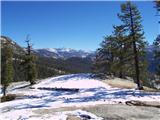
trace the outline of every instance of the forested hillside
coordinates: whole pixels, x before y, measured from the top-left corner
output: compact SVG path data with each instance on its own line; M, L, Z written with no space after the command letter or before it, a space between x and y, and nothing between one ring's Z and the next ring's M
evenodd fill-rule
M91 58L73 57L71 57L67 59L59 58L46 57L39 55L33 53L35 52L31 52L36 56L36 60L37 72L38 74L37 79L45 78L62 74L77 73L85 73L91 72L92 65L92 61ZM21 64L24 59L24 55L26 54L26 49L20 46L15 42L8 37L2 36L1 37L1 43L2 57L5 56L5 52L4 54L5 49L3 47L6 42L9 42L10 45L13 49L13 59L14 77L14 81L22 81L26 80L25 74L24 71L24 66ZM4 61L2 58L2 65ZM3 73L2 74L3 76Z
M39 53L38 55L33 49L33 55L34 53L37 57L36 64L37 64L38 74L38 79L52 76L61 74L78 73L85 73L92 72L93 70L93 62L95 55L95 53L87 54L87 56L85 57L68 57L64 59L65 58L53 58L52 56L50 57L46 56L45 58L46 53L42 54ZM13 58L14 76L14 81L21 81L25 80L23 67L21 64L21 63L23 60L25 53L26 55L26 50L8 37L3 36L1 37L2 51L2 56L4 55L3 52L3 45L5 42L7 40L13 48ZM148 68L149 71L154 74L156 71L157 59L155 62L154 57L154 52L155 48L152 44L152 46L148 46L146 49L146 58L147 60L149 65ZM3 61L2 59L2 63L3 65ZM49 53L52 54L52 53L53 52ZM79 55L78 52L77 54Z

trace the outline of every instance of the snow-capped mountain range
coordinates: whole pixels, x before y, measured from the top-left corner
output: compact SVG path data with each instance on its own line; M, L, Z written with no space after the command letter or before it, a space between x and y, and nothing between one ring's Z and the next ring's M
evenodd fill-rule
M69 58L75 57L84 58L91 58L92 62L94 58L96 53L95 52L95 51L76 50L75 49L67 48L43 48L41 49L33 49L33 53L39 56L51 58L56 58L54 59L60 58L65 59L65 60ZM154 53L153 53L156 49L153 45L149 45L146 49L146 57L149 64L149 70L153 72L155 72L155 68L157 64L158 61L155 61L154 58ZM15 42L9 38L4 36L1 36L1 44L4 44L7 39L13 48L13 52L16 54L21 55L25 54L25 48L22 47Z
M85 58L89 57L93 58L95 54L95 51L78 50L77 50L69 48L42 48L40 49L33 49L32 52L37 55L44 57L58 58L69 59L67 58L76 57ZM14 50L14 53L17 54L25 54L26 49L22 47L8 37L2 36L1 37L1 43L4 44L8 41Z
M58 58L62 58L66 59L72 57L79 57L83 58L95 56L94 55L95 52L93 51L77 50L69 48L45 48L43 49L34 49L33 51L34 53L39 55L42 56L47 57Z

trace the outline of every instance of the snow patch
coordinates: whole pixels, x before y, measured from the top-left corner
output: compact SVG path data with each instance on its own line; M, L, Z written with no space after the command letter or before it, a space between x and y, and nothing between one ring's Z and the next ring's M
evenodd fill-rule
M79 110L71 111L63 112L66 114L71 114L76 116L82 119L87 120L87 119L92 120L101 120L104 118L98 117L95 115L89 112L84 111L80 109Z
M52 48L46 48L47 51L51 52L58 53L56 49Z
M10 111L8 115L8 112L4 113L2 113L1 117L0 115L0 120L67 120L68 115L73 115L79 117L77 118L85 119L89 118L89 120L101 120L104 118L98 117L95 115L89 112L84 111L80 109L79 110L69 111L57 112L50 114L52 113L40 114L42 115L34 113L33 111L28 109L29 110L24 109L26 110L18 110Z
M93 88L100 88L98 87L110 88L110 86L105 84L106 83L101 82L98 80L92 79L90 78L90 74L75 74L71 75L66 75L53 78L51 78L45 81L40 83L33 86L35 88L69 88L71 89L76 88L81 89L88 88L86 89Z
M110 86L100 81L90 77L91 74L72 74L70 75L64 75L45 79L41 82L33 86L34 89L24 88L22 87L28 83L25 83L22 85L18 84L8 91L9 93L13 94L17 94L23 96L19 99L17 99L12 101L1 103L0 104L1 115L2 119L0 119L0 120L9 119L14 120L21 116L22 118L27 119L34 119L33 114L31 118L31 112L32 110L41 109L47 108L47 109L63 107L71 107L76 106L78 107L91 105L106 104L111 104L124 103L129 100L150 101L160 102L160 92L153 93L139 91L137 90L131 89L113 88ZM48 90L40 90L41 87L52 88L67 88L71 89L76 88L80 90L78 92L72 91ZM54 117L49 115L45 115L47 116L35 116L35 118L40 119L51 119L58 120L60 115L55 115ZM82 111L77 112L76 110L75 114L80 116L82 112ZM63 118L65 118L67 114L63 114Z

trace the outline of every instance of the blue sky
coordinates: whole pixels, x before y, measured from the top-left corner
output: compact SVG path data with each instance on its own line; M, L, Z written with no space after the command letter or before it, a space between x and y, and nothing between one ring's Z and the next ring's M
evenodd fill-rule
M2 26L1 30L1 34L9 37L15 41L20 45L25 46L25 39L27 34L30 34L34 48L59 48L63 47L68 48L88 50L94 50L98 48L100 43L103 39L103 36L111 34L113 25L119 25L120 23L119 19L117 18L117 14L120 10L120 4L124 2L112 2L114 1L108 2L33 2L2 2L1 10L2 10L1 16ZM134 2L138 7L140 11L143 18L143 22L142 23L144 27L145 34L146 40L150 43L152 43L158 33L158 28L157 19L158 19L155 15L156 11L153 7L155 3L147 1L148 2Z

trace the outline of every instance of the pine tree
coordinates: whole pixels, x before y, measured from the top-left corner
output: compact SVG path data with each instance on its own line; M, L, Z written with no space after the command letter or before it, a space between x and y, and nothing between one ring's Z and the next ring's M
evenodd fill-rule
M126 49L126 38L125 33L124 26L120 25L122 26L113 26L114 30L113 33L113 37L114 45L112 50L115 58L112 60L114 61L113 64L115 67L115 71L118 77L123 78L124 78L125 70L126 72L125 67L125 60L127 56L125 55L127 55L126 52L127 54Z
M35 63L36 57L34 55L33 56L31 52L32 46L30 43L30 40L28 35L27 37L27 41L26 39L27 47L27 52L24 58L24 62L21 64L24 65L26 76L26 80L30 82L31 85L35 84L35 79L36 81L37 75L36 65Z
M130 42L131 45L132 43L132 47L134 56L135 75L136 82L137 84L137 88L139 89L143 89L142 85L140 81L140 77L141 75L140 71L140 67L145 67L143 64L143 62L145 54L144 50L146 43L143 36L144 35L143 28L141 24L141 22L142 22L140 13L135 5L131 4L131 2L127 2L127 3L121 5L121 13L119 14L118 15L120 19L123 23L124 27L125 25L125 30L126 30L128 34L128 38ZM141 60L141 64L140 62ZM142 68L144 69L146 68Z
M6 90L10 83L12 82L13 78L13 67L12 63L13 57L12 48L7 40L4 46L3 46L1 50L2 50L2 57L3 65L0 67L2 68L1 73L2 73L1 80L2 88L3 92L3 96L6 96Z
M157 69L156 67L157 75L160 75L160 63L159 60L160 62L160 35L158 35L153 44L155 46L154 55L155 61L158 61L159 63L157 64ZM157 10L158 14L159 17L160 15L160 1L158 0L155 1L156 5L157 6L155 6ZM160 25L160 20L159 23Z
M154 51L154 55L155 61L158 61L156 69L157 73L157 75L159 75L160 77L160 35L155 39L154 44L155 50Z
M109 75L114 74L113 65L112 66L113 62L114 56L112 49L114 45L113 37L111 34L110 36L106 36L100 45L102 47L98 49L97 48L96 57L94 62L94 66L96 73L102 73L106 75Z
M99 50L96 55L95 64L97 68L95 69L100 69L101 67L101 71L99 71L104 73L104 74L108 73L109 74L113 74L115 76L119 76L117 77L124 78L126 74L127 76L127 72L126 72L128 69L126 65L126 61L128 61L128 52L130 47L128 45L127 40L127 36L125 34L124 26L120 25L121 26L113 26L114 30L112 33L112 35L105 37L104 41L101 44L101 48L97 49ZM126 50L127 48L127 52Z

